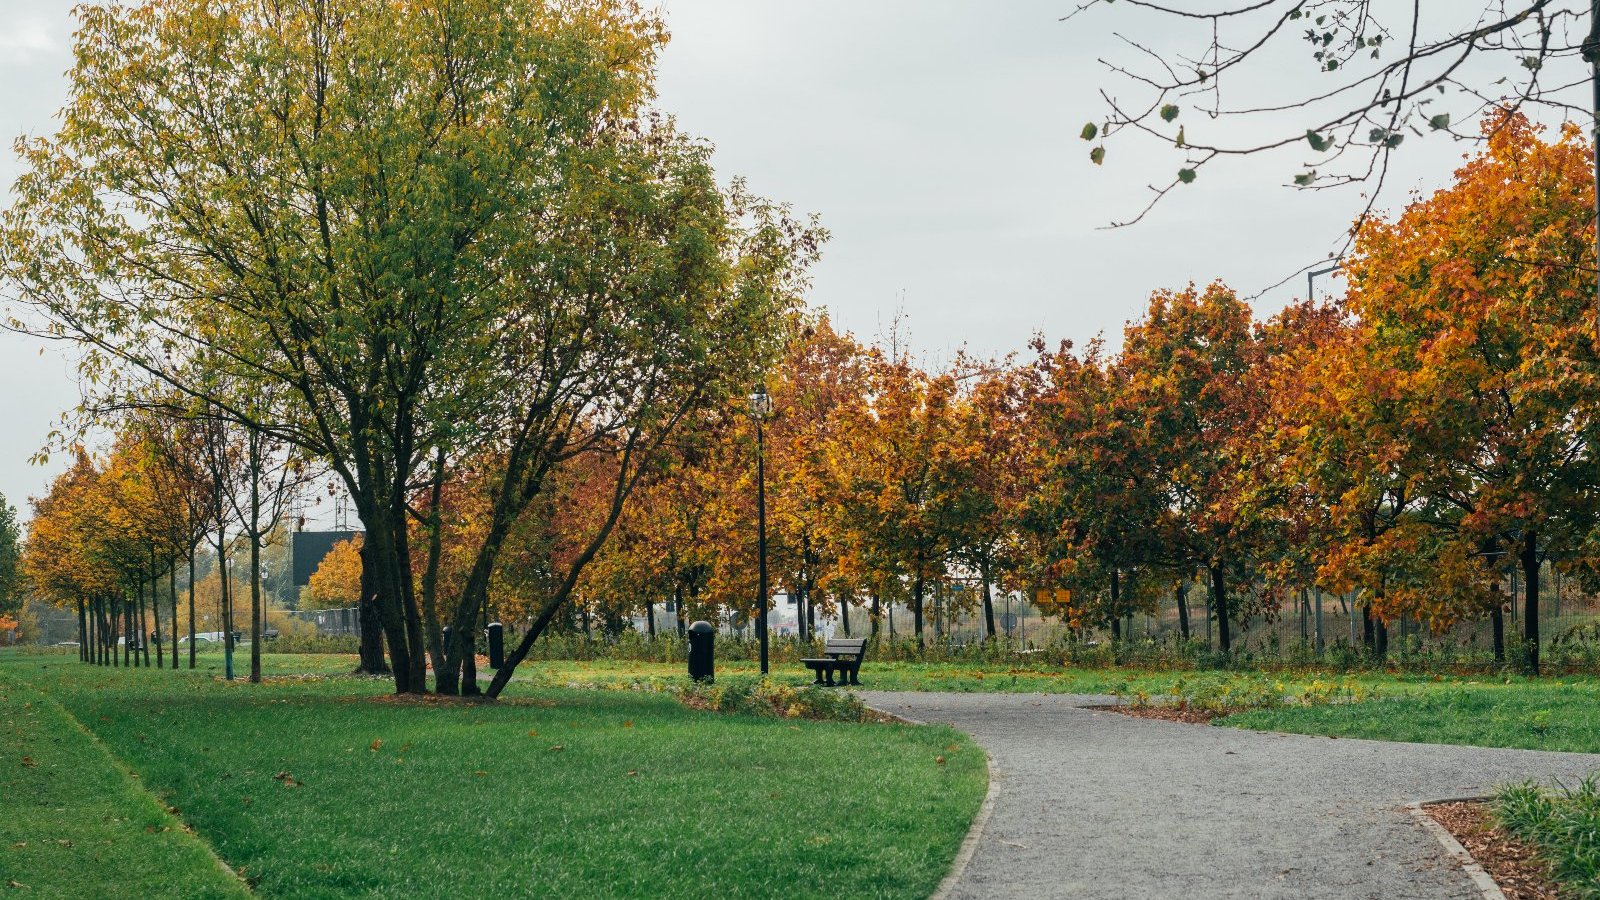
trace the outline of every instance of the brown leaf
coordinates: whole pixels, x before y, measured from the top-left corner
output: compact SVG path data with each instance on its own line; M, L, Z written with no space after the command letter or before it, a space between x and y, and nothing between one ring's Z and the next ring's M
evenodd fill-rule
M381 738L379 739L374 739L369 746L369 751L375 752L379 750L383 742Z
M32 768L37 766L37 762L29 755L24 755L21 759L21 764L25 767Z
M549 751L561 751L565 750L564 745L553 745L549 747Z

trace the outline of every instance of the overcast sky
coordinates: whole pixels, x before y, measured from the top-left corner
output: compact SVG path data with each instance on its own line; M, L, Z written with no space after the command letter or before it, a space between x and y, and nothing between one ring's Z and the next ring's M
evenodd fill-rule
M1141 313L1151 290L1222 278L1250 296L1328 254L1362 202L1356 191L1309 194L1281 187L1300 169L1299 153L1208 169L1136 227L1108 231L1101 227L1142 207L1148 182L1169 178L1180 162L1169 148L1114 143L1103 167L1092 166L1078 132L1087 120L1104 118L1097 88L1117 84L1098 63L1118 29L1148 27L1120 4L1062 23L1074 0L812 0L667 0L663 5L674 37L661 62L658 103L688 131L715 143L720 174L745 176L755 191L819 216L833 235L815 275L811 300L865 340L878 336L899 310L907 317L911 346L934 365L964 346L984 355L1022 350L1036 331L1050 339L1118 336L1124 321ZM5 334L0 339L0 489L23 512L61 465L29 466L57 416L78 397L70 364L51 348ZM0 0L0 135L47 134L66 92L71 0ZM1383 205L1397 206L1408 190L1441 187L1465 148L1438 139L1406 145ZM1319 77L1299 52L1255 70L1260 86L1303 92ZM1305 288L1301 276L1257 299L1258 314L1268 314ZM0 154L0 185L10 185L18 171L12 155Z

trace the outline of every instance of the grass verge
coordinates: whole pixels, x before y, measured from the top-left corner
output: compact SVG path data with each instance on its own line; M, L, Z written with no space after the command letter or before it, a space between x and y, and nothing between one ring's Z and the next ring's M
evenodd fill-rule
M942 877L984 795L987 775L983 752L953 729L790 720L697 712L664 695L629 691L584 691L516 683L499 704L394 700L382 679L282 676L263 685L220 682L211 671L108 670L82 666L73 659L0 655L0 682L46 690L140 776L140 782L181 815L265 896L834 896L841 883L863 897L926 897Z
M244 886L220 867L212 852L114 759L109 753L47 694L9 678L0 678L0 797L5 798L0 823L0 891L9 888L19 896L42 897L148 896L173 895L200 898L246 897Z

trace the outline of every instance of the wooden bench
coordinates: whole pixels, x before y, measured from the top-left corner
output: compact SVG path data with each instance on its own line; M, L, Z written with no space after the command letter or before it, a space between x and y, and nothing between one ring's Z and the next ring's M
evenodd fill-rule
M858 675L867 642L866 638L856 639L831 639L825 642L824 657L801 659L802 663L815 672L815 684L832 686L836 684L834 676L837 672L841 677L841 684L860 686Z

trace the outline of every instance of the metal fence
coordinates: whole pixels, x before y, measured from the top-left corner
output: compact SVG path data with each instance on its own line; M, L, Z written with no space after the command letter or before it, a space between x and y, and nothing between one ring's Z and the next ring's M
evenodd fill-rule
M357 606L347 608L286 611L288 615L297 620L313 624L318 635L350 635L359 636L361 632Z

